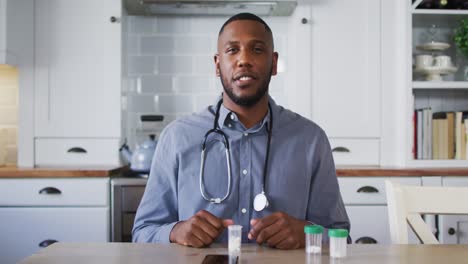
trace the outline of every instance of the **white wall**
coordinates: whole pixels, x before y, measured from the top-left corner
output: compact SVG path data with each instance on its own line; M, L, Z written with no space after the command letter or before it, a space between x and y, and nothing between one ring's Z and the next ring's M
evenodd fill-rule
M124 93L128 118L127 125L128 129L127 134L131 145L135 142L141 142L148 134L153 133L159 134L163 127L176 118L198 111L215 102L222 90L221 84L215 73L214 61L213 57L216 52L217 35L221 26L228 17L151 17L129 16L127 22L128 29L126 54L128 62L127 72L128 76L127 89ZM265 19L272 29L274 35L275 49L280 55L280 72L277 76L273 76L270 85L270 93L278 104L288 107L284 86L288 79L288 28L290 17L270 17ZM164 122L159 125L150 127L143 127L139 120L140 114L161 114L165 116Z

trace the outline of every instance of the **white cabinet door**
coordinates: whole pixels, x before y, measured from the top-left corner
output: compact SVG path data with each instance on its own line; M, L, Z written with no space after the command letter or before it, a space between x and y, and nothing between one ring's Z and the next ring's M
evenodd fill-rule
M312 117L327 133L330 138L350 137L357 138L380 138L380 19L380 0L328 0L315 2L312 7L312 82L313 89L312 102Z
M66 0L35 1L36 8L35 39L35 62L36 66L35 87L35 137L89 137L93 138L106 137L120 137L121 131L120 115L121 85L121 5L120 1L108 0L97 1L91 0L70 1Z
M383 206L355 205L347 205L346 209L351 225L350 234L353 244L356 243L370 244L374 243L379 244L391 244L390 239L387 207L382 205Z
M32 36L31 32L32 24L30 20L34 13L34 0L0 0L0 64L7 64L15 66L19 65L21 61L21 57L26 55L23 51L25 41L32 42Z
M447 244L468 244L468 216L460 215L439 215L439 239L440 243ZM442 177L442 186L463 187L468 187L468 177ZM466 201L459 201L464 203L468 201Z
M0 209L0 255L2 264L13 264L30 255L54 241L67 242L109 242L109 208L48 208L6 207Z
M351 230L350 235L354 243L368 243L391 244L385 186L385 180L388 179L399 182L404 185L412 185L417 186L421 185L421 177L373 177L339 177L338 180L342 197L351 223ZM411 244L419 243L417 238L413 231L409 230L409 240Z

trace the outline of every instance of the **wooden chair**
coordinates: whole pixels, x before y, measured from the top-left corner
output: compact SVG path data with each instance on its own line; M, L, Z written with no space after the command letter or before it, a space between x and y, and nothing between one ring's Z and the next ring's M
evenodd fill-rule
M431 228L426 224L422 218L421 214L442 214L446 215L463 214L468 214L468 187L441 187L405 186L390 180L385 180L391 240L393 244L408 244L408 232L407 223L412 229L423 244L439 244L439 242L431 231Z

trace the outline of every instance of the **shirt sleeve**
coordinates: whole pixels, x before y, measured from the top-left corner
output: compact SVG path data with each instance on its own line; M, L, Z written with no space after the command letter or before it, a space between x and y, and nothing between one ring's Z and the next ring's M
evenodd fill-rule
M153 159L150 172L145 191L137 211L132 232L132 238L133 242L152 243L150 242L170 243L169 236L172 229L178 221L177 182L177 170L178 172L177 157L174 148L173 136L169 132L170 126L163 131L160 137Z
M313 160L314 168L312 172L311 185L309 196L307 218L308 221L319 224L327 228L341 228L350 230L350 224L344 205L340 192L334 163L330 145L324 130L320 130L321 132L314 149Z

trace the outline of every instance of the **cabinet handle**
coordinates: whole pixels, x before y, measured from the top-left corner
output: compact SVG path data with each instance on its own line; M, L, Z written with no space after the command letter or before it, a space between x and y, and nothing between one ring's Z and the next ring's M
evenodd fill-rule
M448 234L450 235L454 235L456 232L457 231L453 228L449 228L448 230Z
M61 191L58 189L54 187L46 187L42 189L39 192L39 194L61 194Z
M355 244L377 244L377 242L374 238L365 236L360 238L355 241Z
M69 153L87 153L86 149L79 147L73 147L69 149L66 151Z
M162 115L141 115L140 118L141 121L144 122L160 122L164 120L164 116Z
M39 247L43 247L44 248L49 246L59 241L52 239L47 239L39 243Z
M332 152L340 152L349 153L350 151L349 149L345 147L339 146L340 147L336 147L332 149Z
M113 23L117 22L118 20L115 16L111 16L110 18L110 22Z
M357 191L359 193L378 193L379 191L375 187L371 186L362 186L364 187L360 187Z

